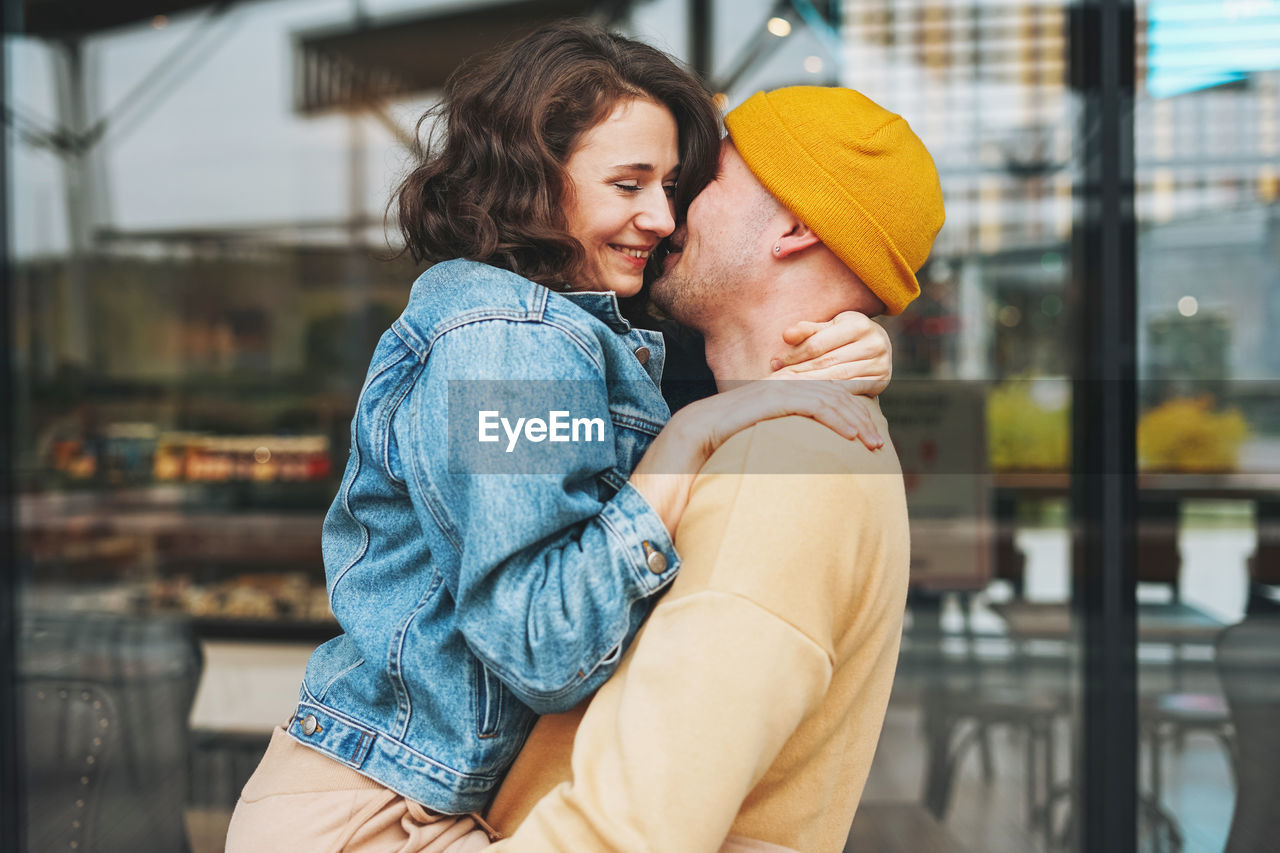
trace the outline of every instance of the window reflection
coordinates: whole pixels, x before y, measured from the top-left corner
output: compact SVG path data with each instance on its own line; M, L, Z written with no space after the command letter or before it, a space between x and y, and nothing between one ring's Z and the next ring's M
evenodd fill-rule
M1190 4L1153 0L1140 9L1139 98L1135 111L1137 173L1140 417L1137 436L1141 485L1140 541L1159 570L1139 568L1139 600L1166 597L1226 628L1204 639L1187 634L1139 649L1139 717L1146 812L1138 824L1151 838L1205 849L1262 850L1268 843L1259 832L1267 821L1255 804L1278 780L1255 763L1270 738L1251 723L1280 683L1280 672L1267 666L1257 638L1269 636L1275 578L1267 574L1278 457L1273 386L1280 366L1269 329L1275 317L1277 214L1275 172L1280 55L1268 46L1280 31L1280 11L1271 4ZM1139 611L1139 635L1160 631L1158 614ZM1254 661L1252 695L1241 694L1245 656Z
M381 213L418 115L449 65L424 63L418 77L376 73L331 59L338 48L368 57L378 26L439 11L423 1L176 5L156 17L96 22L77 40L30 3L29 34L9 44L12 250L16 445L23 612L27 719L40 720L49 701L97 726L124 702L184 726L175 754L150 754L183 799L192 849L219 849L218 833L272 726L287 716L308 650L333 631L319 559L319 527L345 457L352 404L375 339L402 307L413 265L388 261ZM1070 454L1072 229L1080 211L1081 102L1069 79L1071 3L894 1L714 4L714 76L730 105L759 89L801 82L848 84L902 113L935 155L947 201L947 223L921 276L923 295L904 316L885 320L895 337L895 384L884 400L912 494L915 581L898 679L853 841L877 848L907 825L932 844L996 851L1076 849L1071 793L1077 778L1079 647L1071 614ZM1280 13L1273 2L1140 2L1135 126L1140 378L1138 559L1142 840L1148 847L1242 851L1265 823L1253 802L1267 786L1270 736L1256 723L1280 688L1268 621L1280 610L1280 346L1271 330L1280 324ZM680 53L687 2L632 3L624 26ZM127 698L80 682L117 667ZM41 816L63 833L75 818L57 809ZM458 46L484 41L458 23ZM137 791L118 808L143 814Z

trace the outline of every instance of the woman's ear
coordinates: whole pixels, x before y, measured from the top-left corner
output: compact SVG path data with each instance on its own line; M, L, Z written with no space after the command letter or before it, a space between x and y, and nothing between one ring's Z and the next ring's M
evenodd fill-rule
M821 242L817 235L803 223L793 220L790 229L775 242L773 250L773 257L780 259L785 258Z

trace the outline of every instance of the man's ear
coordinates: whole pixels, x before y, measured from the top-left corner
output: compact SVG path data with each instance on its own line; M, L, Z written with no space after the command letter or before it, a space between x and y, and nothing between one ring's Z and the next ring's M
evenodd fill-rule
M775 241L773 253L774 258L785 258L802 251L821 242L820 238L806 225L796 220L792 220L788 231Z

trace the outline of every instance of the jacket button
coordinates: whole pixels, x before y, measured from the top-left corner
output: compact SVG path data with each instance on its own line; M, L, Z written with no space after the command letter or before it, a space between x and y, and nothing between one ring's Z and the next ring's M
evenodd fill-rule
M307 736L314 735L319 730L319 726L317 718L313 714L309 714L302 718L300 725L303 733Z
M666 556L660 551L653 547L649 541L645 541L643 545L646 556L646 562L649 569L653 574L661 574L666 571L668 564Z
M647 364L651 354L650 349L645 346L641 346L633 352L641 365Z

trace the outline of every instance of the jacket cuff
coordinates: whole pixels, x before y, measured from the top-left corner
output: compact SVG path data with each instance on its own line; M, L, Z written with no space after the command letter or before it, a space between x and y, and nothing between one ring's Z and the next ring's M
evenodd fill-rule
M635 488L628 482L604 507L599 517L615 540L620 553L624 555L632 569L637 584L643 595L652 595L666 586L674 577L680 567L680 559L670 535L658 514Z

